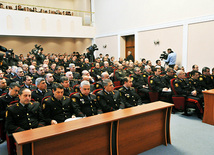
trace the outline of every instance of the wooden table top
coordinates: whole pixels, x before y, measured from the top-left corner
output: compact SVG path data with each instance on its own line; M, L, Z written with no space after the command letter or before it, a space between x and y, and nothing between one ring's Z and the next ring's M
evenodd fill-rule
M214 89L210 89L210 90L203 91L204 94L214 94Z
M50 137L62 134L81 129L94 126L112 122L118 120L137 115L144 113L146 113L157 110L158 109L163 109L174 106L173 104L168 103L160 101L156 101L158 102L155 102L138 106L121 110L119 110L102 114L83 118L82 119L74 120L69 122L65 122L54 125L51 125L43 127L25 131L14 133L13 135L15 139L18 144L23 144L31 142Z

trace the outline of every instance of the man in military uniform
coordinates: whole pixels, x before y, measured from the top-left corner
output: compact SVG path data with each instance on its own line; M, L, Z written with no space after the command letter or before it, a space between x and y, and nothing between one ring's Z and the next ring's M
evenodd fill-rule
M195 70L191 72L191 78L189 78L189 84L196 89L197 94L197 98L198 96L200 100L200 103L203 103L204 99L202 91L203 91L203 88L199 82L198 77L199 79L200 73L197 71Z
M85 58L85 61L82 65L82 70L85 70L90 71L91 67L92 67L90 63L89 64L89 59L87 58Z
M52 74L51 73L47 73L46 76L45 81L46 79L47 89L51 89L52 91L52 86L54 82L54 79Z
M128 69L126 70L126 74L127 76L135 74L134 73L134 64L135 63L131 62L130 61Z
M141 71L139 67L135 67L134 72L135 72L133 76L132 75L133 81L133 87L139 90L137 91L143 93L144 96L143 97L147 99L149 98L149 93L148 95L149 91L148 86L148 82L146 82L147 78L145 74L145 77L141 75Z
M78 93L74 94L71 98L72 100L72 104L74 108L75 113L77 117L91 116L103 113L99 106L96 99L96 96L92 94L90 94L90 83L87 81L82 81L80 85L80 93Z
M200 102L198 103L200 104L196 104L196 108L199 119L200 118L202 117L203 109L202 102L201 104L200 99L201 98L197 97L197 92L195 87L191 86L185 76L185 72L181 71L183 70L178 70L176 74L177 76L177 78L175 80L173 86L174 84L175 91L176 91L178 95L182 95L188 98L194 99ZM186 106L185 108L185 114L187 114L188 116Z
M0 80L0 96L3 94L8 92L8 90L7 83L5 79L1 77Z
M40 78L45 78L45 72L43 67L39 67L37 70L37 72L34 76L35 79Z
M115 72L115 81L120 81L122 85L123 80L126 76L126 71L124 70L123 69L122 63L121 65L120 63L118 68Z
M16 74L17 76L10 80L13 82L17 82L20 84L18 85L23 85L23 78L24 76L23 69L20 67L19 66L16 70Z
M76 72L76 68L74 63L70 63L72 64L69 64L69 68L70 70L73 74L73 79L80 80L81 78L81 77L80 73Z
M208 89L206 90L213 89L214 87L213 80L211 79L210 72L210 68L206 67L205 66L202 70L202 73L199 78L200 85L204 88L202 89Z
M28 76L24 76L23 79L24 85L21 86L21 88L27 88L31 90L31 91L36 89L36 86L32 85L32 78L31 77L27 75Z
M153 74L151 67L147 65L147 67L146 65L143 73L142 73L145 83L148 84L148 78L150 75L154 75Z
M101 75L101 80L96 82L94 85L95 89L103 89L103 82L105 79L109 79L109 75L108 72L103 72Z
M103 112L107 112L114 111L116 110L125 108L125 105L121 102L120 95L119 91L115 90L113 90L114 88L112 81L109 79L107 79L103 81L103 83L104 89L99 92L96 94L97 98L97 100Z
M55 72L54 76L53 74L54 80L54 81L60 83L60 80L61 76L64 76L61 71L61 67L59 66L57 66Z
M134 106L141 105L142 103L142 101L140 97L136 92L134 88L130 87L132 86L132 79L129 77L125 77L124 80L123 88L122 86L119 90L121 98L121 100L124 104L126 108L132 107Z
M154 71L155 74L152 78L151 76L150 82L150 86L151 84L152 91L157 92L158 92L160 96L163 96L167 98L167 100L165 101L170 102L172 103L172 100L171 89L168 89L171 87L167 87L169 86L164 82L162 77L160 76L161 72L161 68L155 68Z
M166 84L168 88L171 88L171 84L170 83L171 79L175 78L178 76L174 75L174 73L173 69L169 67L168 69L167 67L167 73L162 77L162 81Z
M6 130L10 133L12 133L27 130L43 126L45 125L44 120L44 118L38 102L31 102L31 92L29 89L25 88L24 89L20 91L19 98L20 101L7 108L6 115Z
M103 66L102 72L108 72L110 78L112 79L113 77L114 70L113 70L111 66L110 68L108 61L105 61L104 64L104 68Z
M32 79L33 84L35 84L36 76L35 72L36 74L36 69L34 65L30 65L29 67L29 71L27 75L33 78Z
M69 82L69 86L73 88L74 85L79 84L80 80L77 80L73 78L73 73L71 71L67 71L69 72L66 72L65 76L68 77Z
M63 75L60 79L61 83L64 88L64 96L68 96L72 93L74 92L73 88L69 86L69 81L68 77L64 76Z
M0 97L0 117L3 118L4 118L6 109L10 102L11 103L13 101L19 100L18 99L18 93L20 89L20 85L14 82L10 84L9 88L9 92L6 94Z
M52 125L55 124L60 123L65 121L66 119L71 118L74 113L73 110L73 106L71 103L70 97L64 96L64 90L62 85L58 83L55 83L53 87L53 96L50 97L44 100L43 105L43 113L45 117L45 120L46 124ZM74 115L73 117L75 117Z
M3 120L2 124L3 122L3 125L5 121L5 115L6 109L12 101L14 101L18 100L18 93L20 89L20 85L14 82L15 83L11 83L9 87L9 92L6 94L2 96L0 96L0 118L4 119ZM4 125L2 126L2 130L0 132L1 132L0 143L4 141L6 138L6 134L4 129Z
M37 89L32 92L32 97L34 100L39 102L40 104L42 100L45 96L51 96L52 94L53 93L49 90L47 90L47 85L44 78L37 78L35 82Z
M95 81L99 81L101 78L102 70L100 68L100 64L98 63L96 63L95 68L92 69L92 74L91 72L92 76L93 77L95 78Z

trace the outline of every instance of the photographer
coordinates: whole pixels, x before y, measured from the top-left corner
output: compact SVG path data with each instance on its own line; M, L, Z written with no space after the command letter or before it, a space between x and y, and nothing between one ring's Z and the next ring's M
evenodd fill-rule
M86 53L85 57L89 59L89 62L95 62L94 51L99 49L97 47L97 46L98 45L94 44L92 45L86 49L87 53Z
M8 67L6 61L5 63L3 56L5 55L1 53L0 54L0 71L1 69L4 73Z
M168 63L169 67L174 68L176 61L176 53L175 53L169 48L168 50L167 48L168 55L167 60L164 61L167 63Z

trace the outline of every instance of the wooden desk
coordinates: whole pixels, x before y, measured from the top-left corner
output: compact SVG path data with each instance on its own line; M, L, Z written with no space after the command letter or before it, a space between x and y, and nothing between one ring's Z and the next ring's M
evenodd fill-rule
M204 96L204 111L203 122L209 124L214 125L214 102L213 104L214 100L214 89L210 90L208 90L203 92Z
M12 134L17 142L17 150L18 154L22 154L22 145L28 143L32 143L32 154L53 154L51 155L60 154L115 154L114 149L119 154L135 154L140 153L157 146L163 144L171 143L170 136L170 115L173 104L158 101L156 102L135 107L102 114L68 122L58 124Z

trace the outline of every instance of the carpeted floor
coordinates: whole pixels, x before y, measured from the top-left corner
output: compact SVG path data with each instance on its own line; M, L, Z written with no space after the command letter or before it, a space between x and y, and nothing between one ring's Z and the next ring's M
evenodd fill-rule
M198 117L194 115L192 116L184 116L180 114L182 113L171 114L171 137L172 145L167 145L169 146L162 145L152 149L140 154L141 155L213 155L214 153L214 126L203 123L202 122ZM4 143L0 145L0 155L7 155L7 146L5 141Z

